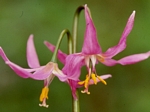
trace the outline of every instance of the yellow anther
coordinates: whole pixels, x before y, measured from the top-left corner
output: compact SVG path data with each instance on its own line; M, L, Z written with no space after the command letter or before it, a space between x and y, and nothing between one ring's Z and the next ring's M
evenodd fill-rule
M48 99L48 95L49 89L48 87L44 87L42 90L40 97L40 101L42 102L45 98Z
M100 81L106 85L107 85L106 81L104 80L99 76L96 77L100 80Z
M86 75L86 77L84 85L85 88L88 88L89 83L89 79L90 79L88 75Z
M97 84L96 75L93 73L92 72L91 76L93 80L95 85Z
M79 85L83 85L85 82L86 81L82 81L78 82Z

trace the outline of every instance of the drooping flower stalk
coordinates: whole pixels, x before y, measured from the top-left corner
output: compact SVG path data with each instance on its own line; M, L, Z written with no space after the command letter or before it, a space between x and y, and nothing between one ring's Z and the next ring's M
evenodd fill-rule
M54 51L51 61L52 62L56 63L57 61L57 56L58 50L60 46L62 40L65 34L67 34L68 40L68 45L69 53L73 52L72 51L72 38L70 33L69 30L66 29L62 31L59 37ZM55 76L52 74L51 77L50 77L44 81L44 88L42 90L40 97L40 101L44 102L41 104L38 105L40 106L48 107L48 105L46 105L46 99L48 99L48 96L47 95L49 91L48 87L52 81ZM62 72L61 71L57 69L58 72ZM67 80L68 79L64 80L67 81ZM67 78L67 75L66 76Z
M77 45L76 47L77 43L77 37L78 25L79 21L78 23L79 19L79 15L80 13L84 8L84 4L83 6L79 6L76 10L75 14L74 15L73 28L72 36L73 40L73 53L76 53L76 49Z
M60 46L62 39L63 38L65 34L67 34L68 42L68 47L69 51L68 49L69 54L72 54L73 45L72 47L73 43L73 40L70 33L68 29L64 29L61 33L57 42L54 53L53 54L51 61L56 62L57 57L56 59L57 56L58 50Z
M77 34L78 24L79 16L80 12L84 9L84 6L79 6L76 11L74 15L73 30L72 34L73 42L73 52L71 53L76 53L77 41ZM72 95L72 102L73 110L71 111L76 112L80 112L79 102L79 98L78 91L77 88L75 93L77 98L75 99Z

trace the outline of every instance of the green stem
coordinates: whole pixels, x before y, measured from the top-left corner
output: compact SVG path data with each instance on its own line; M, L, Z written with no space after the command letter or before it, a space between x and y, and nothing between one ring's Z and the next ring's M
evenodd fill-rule
M72 46L73 42L72 44L72 38L70 33L68 29L64 29L61 33L59 37L54 51L51 61L53 62L57 62L57 56L58 50L60 46L62 40L65 34L67 34L68 40L69 45L68 43L69 46L69 54L73 53L72 52Z
M73 40L73 53L76 53L77 41L77 34L78 24L79 16L80 12L84 9L84 6L79 6L76 11L74 17L73 30L72 34ZM73 110L71 111L76 112L80 112L79 101L78 89L77 91L76 89L76 93L77 99L74 99L72 96L72 102Z
M79 99L78 90L76 90L76 95L77 99L74 99L72 96L72 104L73 108L72 112L80 112Z
M73 53L76 53L76 47L77 43L76 45L77 41L77 32L78 24L79 16L80 12L84 9L84 6L79 6L76 11L74 15L73 29L72 35L73 41Z

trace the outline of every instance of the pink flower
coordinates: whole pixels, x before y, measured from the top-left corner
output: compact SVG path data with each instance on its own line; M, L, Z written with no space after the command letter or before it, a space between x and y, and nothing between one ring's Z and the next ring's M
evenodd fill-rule
M62 70L66 75L72 79L70 82L71 87L73 90L80 85L83 85L85 88L86 89L81 92L89 94L88 89L88 87L91 83L92 82L97 85L97 81L101 81L105 84L107 83L103 80L106 79L105 75L103 79L101 76L98 76L95 67L95 65L99 62L107 66L113 66L117 64L125 65L132 64L139 62L146 59L150 56L150 50L149 52L127 56L119 60L116 60L112 59L114 56L123 51L126 47L126 41L127 37L131 31L133 27L135 14L135 11L131 14L128 20L125 28L122 35L120 40L118 44L117 45L110 48L105 52L103 53L99 44L97 38L96 28L95 27L88 9L87 5L85 5L85 12L86 28L85 32L84 41L82 49L83 50L79 53L72 54L65 57L65 61L62 62L66 62L64 67ZM83 81L79 81L80 71L80 70L83 65L87 65L86 66L88 70L88 74L86 75L86 79ZM54 50L54 46L53 45L49 43L49 46L46 44L48 48L52 51ZM58 56L58 57L60 60L61 61L64 54L60 51L61 52ZM112 76L110 75L106 75L106 76L110 77ZM62 58L61 56L62 54Z
M0 54L3 59L5 62L5 63L9 65L14 72L18 75L23 78L31 78L37 80L44 80L44 87L41 94L40 99L40 101L43 103L38 105L46 107L48 107L48 105L46 105L46 99L48 99L48 87L52 80L53 80L54 76L57 76L60 80L64 82L65 80L66 82L67 78L65 74L60 70L59 69L57 63L53 62L49 62L45 65L44 66L40 66L37 54L34 46L33 39L33 35L30 35L27 43L27 61L30 68L23 68L14 63L9 60L1 47L0 48Z
M77 61L79 60L74 60L75 63L76 61L75 65L69 60L66 61L66 59L68 55L59 50L58 53L58 55L57 56L61 63L62 62L64 64L66 64L65 66L62 70L64 74L66 74L68 78L67 83L70 85L72 92L73 97L76 99L76 88L79 88L84 86L87 84L83 85L79 85L78 82L80 82L79 78L77 77L75 76L79 74L80 74L80 70L83 65L84 65L84 61L83 60L81 64L80 59L78 63ZM101 78L101 80L100 80L97 78L96 77L94 82L91 78L88 82L90 86L91 85L101 81L105 81L103 79L106 79L111 77L111 75L109 74L104 74L106 75L102 75L98 78ZM47 41L44 42L47 47L50 51L54 52L55 48L55 46ZM66 67L66 65L69 65L70 62L72 64L70 64L71 66L70 67ZM81 81L81 83L83 83L86 81ZM86 91L88 90L87 88ZM88 94L90 93L89 91ZM84 92L83 90L82 92ZM71 74L73 75L70 75Z

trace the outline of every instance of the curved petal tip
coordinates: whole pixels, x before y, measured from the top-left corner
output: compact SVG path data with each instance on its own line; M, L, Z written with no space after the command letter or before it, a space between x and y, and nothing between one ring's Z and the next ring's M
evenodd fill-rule
M135 16L136 11L134 10L130 16L129 19L133 20Z
M33 68L40 67L39 61L38 58L34 44L33 39L34 35L33 37L33 34L31 34L28 39L27 44L27 50L26 48L27 56L27 61L30 68Z

